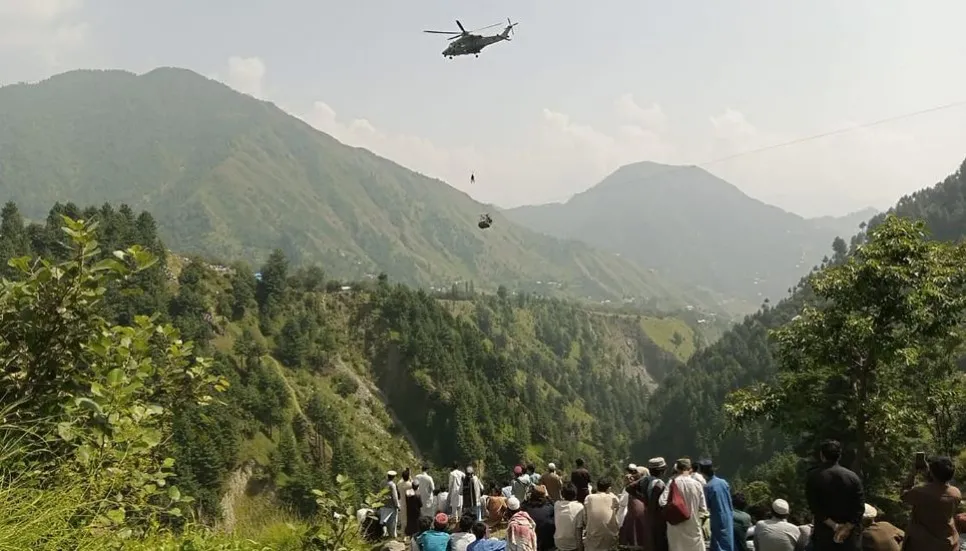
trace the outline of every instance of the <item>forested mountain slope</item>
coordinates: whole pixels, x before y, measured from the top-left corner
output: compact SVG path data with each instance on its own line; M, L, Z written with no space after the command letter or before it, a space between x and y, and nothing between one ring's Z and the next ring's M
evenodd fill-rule
M598 247L615 252L689 284L711 289L741 300L753 310L765 298L782 299L789 284L828 253L830 244L840 231L843 222L830 220L812 221L749 197L733 185L698 167L690 166L670 166L647 162L625 165L587 191L577 194L565 203L518 207L504 212L511 220L550 235L581 240ZM851 235L859 228L852 226L845 235Z
M730 430L722 408L727 393L757 381L769 380L777 373L768 331L784 324L800 313L803 305L813 295L802 279L792 295L773 306L768 305L736 326L713 345L697 353L682 367L670 373L656 390L649 406L649 428L647 437L636 443L635 450L660 450L672 456L689 453L705 454L728 459L720 463L727 473L744 472L773 458L777 452L793 444L775 432L753 425L738 431ZM901 216L924 220L935 239L959 240L966 236L966 162L958 172L936 185L902 198L891 211ZM834 245L835 253L829 262L837 263L844 259L850 245L838 239ZM874 227L887 213L882 213L869 222ZM860 234L853 238L853 245L862 238Z
M715 303L708 293L697 296L628 261L580 243L551 238L513 224L494 211L494 226L484 233L476 227L479 215L490 209L442 182L425 177L362 149L346 146L275 107L187 70L163 68L141 75L120 71L71 71L38 83L0 87L0 189L30 217L42 217L54 201L73 201L79 204L122 203L151 211L167 244L180 252L261 263L274 248L281 248L296 266L319 262L338 277L358 279L384 272L400 282L448 288L452 282L474 280L480 288L495 290L499 284L550 294L603 298L639 297L660 308Z
M649 386L688 357L701 337L678 319L588 312L571 302L519 294L480 295L458 287L437 296L389 282L388 278L358 283L331 280L320 267L293 269L281 251L275 251L260 269L260 280L242 263L225 266L166 252L149 213L136 214L128 206L79 209L71 204L54 206L45 224L25 225L15 205L9 202L2 211L0 261L27 254L62 259L69 255L59 216L99 221L98 235L104 252L143 243L163 261L109 292L102 311L109 318L128 325L136 315L156 313L213 358L215 370L231 382L220 403L207 409L187 408L176 415L171 446L181 489L198 497L201 509L213 515L231 472L246 462L254 462L256 473L248 490L270 489L284 502L303 512L313 512L315 500L308 490L331 484L334 473L345 472L368 487L377 488L386 469L418 465L418 456L440 466L455 461L479 461L487 476L504 476L517 461L554 461L568 466L580 455L602 470L622 462L644 415ZM19 272L8 265L1 275L16 279Z

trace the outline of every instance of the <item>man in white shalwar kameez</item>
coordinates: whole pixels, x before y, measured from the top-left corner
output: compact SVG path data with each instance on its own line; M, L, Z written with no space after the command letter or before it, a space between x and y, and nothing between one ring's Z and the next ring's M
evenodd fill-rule
M458 519L462 517L463 495L463 481L465 477L465 473L459 469L459 463L454 461L449 477L449 484L448 488L451 511L451 516Z
M417 475L415 479L418 485L418 493L422 502L420 516L428 517L432 518L437 511L435 506L434 499L435 484L433 478L428 474L429 466L423 465L421 474Z
M683 497L690 513L690 518L682 523L675 525L667 523L669 551L705 551L704 538L701 522L702 518L707 517L708 513L703 486L701 482L692 477L692 467L690 459L684 458L678 460L675 465L676 474L668 484L659 499L659 506L666 507L669 501L671 485L674 484Z

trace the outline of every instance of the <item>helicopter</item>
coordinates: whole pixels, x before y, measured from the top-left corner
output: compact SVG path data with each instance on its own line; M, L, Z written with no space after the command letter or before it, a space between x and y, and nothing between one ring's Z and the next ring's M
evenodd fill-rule
M447 40L454 41L442 52L443 56L452 59L456 56L474 54L477 58L482 49L490 45L504 40L509 41L512 30L519 23L514 23L508 18L508 23L502 33L489 36L484 36L473 33L501 25L501 23L495 24L472 31L466 31L460 21L455 20L461 31L448 31L426 30L426 33L453 35Z

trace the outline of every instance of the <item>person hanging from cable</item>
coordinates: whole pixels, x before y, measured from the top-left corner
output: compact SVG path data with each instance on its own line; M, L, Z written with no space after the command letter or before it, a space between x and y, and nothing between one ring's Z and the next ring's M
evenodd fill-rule
M475 183L475 174L471 173L470 183L473 184Z

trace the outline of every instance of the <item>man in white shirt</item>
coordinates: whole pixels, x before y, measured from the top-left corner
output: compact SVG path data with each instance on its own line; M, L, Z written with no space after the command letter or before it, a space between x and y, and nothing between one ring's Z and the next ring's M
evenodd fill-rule
M391 470L387 472L387 482L386 486L389 491L389 502L384 509L384 518L383 523L386 528L387 537L394 539L398 536L397 531L398 518L400 507L400 498L395 480L394 480L397 475L396 471Z
M578 547L578 519L584 508L583 504L576 501L577 494L576 487L571 483L566 483L561 490L561 500L554 502L554 522L555 526L554 545L558 551L576 551Z
M432 517L436 514L434 499L435 484L433 478L428 474L429 466L423 464L421 474L417 475L415 479L418 485L418 491L422 504L420 516Z
M789 505L784 499L776 499L772 504L772 518L760 521L755 525L753 538L755 551L795 551L801 532L798 527L787 520L790 512Z
M462 517L463 497L463 481L465 477L465 473L460 470L458 462L454 462L449 477L449 484L448 488L451 512L451 516L458 518Z

